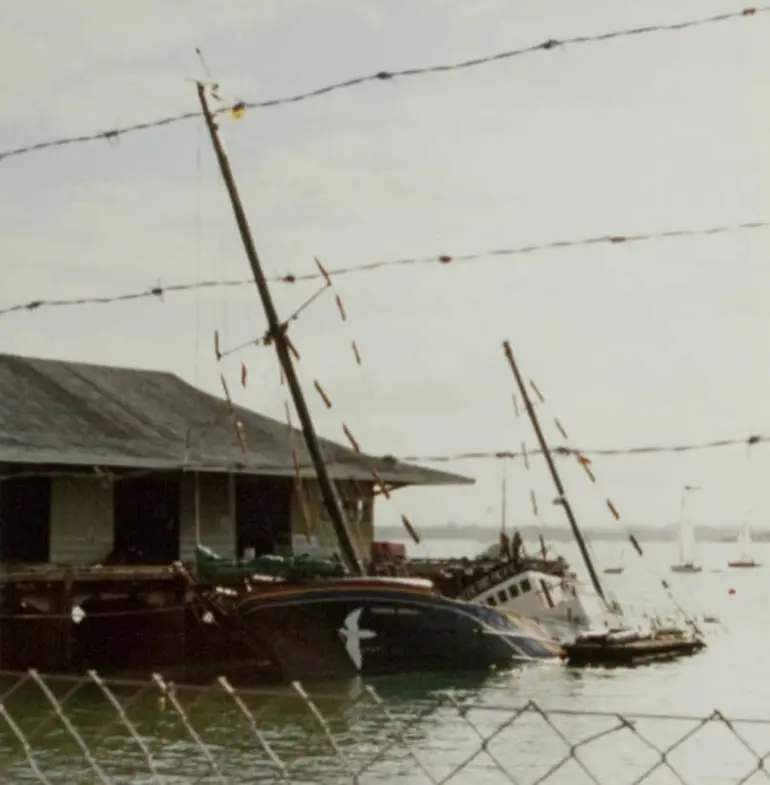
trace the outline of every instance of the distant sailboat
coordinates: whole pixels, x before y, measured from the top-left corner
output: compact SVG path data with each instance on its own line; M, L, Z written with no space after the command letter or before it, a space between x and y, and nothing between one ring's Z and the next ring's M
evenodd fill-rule
M606 574L623 574L625 567L624 562L625 550L621 550L619 562L617 565L605 568L604 568L603 572Z
M688 491L699 490L699 488L691 486L685 486L682 497L678 540L679 550L679 562L671 567L671 572L682 573L698 573L702 571L702 566L696 562L695 554L696 548L696 542L694 526L690 520L685 517L685 510L686 494Z
M739 558L733 561L728 561L728 567L735 568L751 568L760 566L752 554L752 541L749 523L745 522L737 537L737 542Z

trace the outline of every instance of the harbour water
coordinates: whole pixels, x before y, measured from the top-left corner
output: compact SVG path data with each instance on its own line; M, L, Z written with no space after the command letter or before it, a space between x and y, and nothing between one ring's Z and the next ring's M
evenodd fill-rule
M222 690L177 691L184 718L169 699L161 702L151 684L141 691L130 685L115 691L125 717L94 687L83 688L64 701L62 713L78 731L81 741L67 728L38 687L28 684L3 701L7 712L28 739L37 766L49 782L210 782L252 783L281 781L327 783L353 782L353 771L364 768L360 782L435 783L457 770L454 781L491 785L512 780L500 770L506 768L517 783L535 782L566 756L572 760L545 779L546 783L632 782L662 758L650 745L665 749L693 728L697 729L669 757L681 780L662 765L645 782L729 783L739 781L770 748L770 723L738 722L731 728L718 717L701 727L695 718L706 718L716 710L735 720L770 719L770 684L762 664L769 611L766 588L770 565L770 546L756 545L756 558L768 566L746 571L726 568L735 546L709 543L698 550L703 573L677 576L668 569L676 557L674 545L649 545L644 560L628 554L623 575L605 577L623 603L640 608L672 608L659 584L663 577L684 609L718 615L721 622L709 637L709 650L693 659L630 670L569 670L558 664L540 664L480 679L393 678L372 684L385 707L379 706L361 683L327 685L314 691L314 704L329 725L326 729L301 696L287 688L268 694L242 696L256 719L257 732L237 703ZM0 782L10 785L42 781L7 722L0 718ZM618 545L597 545L594 549L605 566L618 561ZM479 545L452 543L430 554L476 552ZM60 701L74 685L50 682ZM557 548L575 565L578 555L568 546ZM594 739L570 752L570 744L595 735ZM734 735L734 729L758 754L754 754ZM483 739L490 739L487 752L478 753ZM289 768L283 780L277 758ZM4 692L13 683L8 678L0 688ZM575 761L575 755L592 774L594 779ZM147 743L144 752L136 737Z

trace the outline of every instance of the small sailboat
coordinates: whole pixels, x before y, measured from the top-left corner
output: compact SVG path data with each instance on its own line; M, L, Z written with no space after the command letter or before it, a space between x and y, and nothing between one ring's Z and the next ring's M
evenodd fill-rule
M728 567L735 568L751 568L760 566L752 554L752 543L750 527L748 522L745 522L737 537L737 542L739 558L728 562Z
M686 494L690 491L698 490L700 489L692 486L685 486L682 498L681 510L678 541L679 549L679 562L671 567L671 571L677 573L698 573L702 571L702 566L698 564L695 557L696 545L695 531L694 526L690 520L685 517L685 512Z
M625 568L624 562L625 550L621 550L620 556L619 563L614 566L605 567L603 571L606 574L617 575L623 573Z

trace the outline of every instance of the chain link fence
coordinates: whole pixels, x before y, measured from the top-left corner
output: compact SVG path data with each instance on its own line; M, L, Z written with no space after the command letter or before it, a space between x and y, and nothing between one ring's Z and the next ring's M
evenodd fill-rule
M357 682L318 694L298 684L273 690L235 689L224 677L207 687L181 687L156 676L144 682L106 681L93 671L85 677L44 677L32 670L25 675L0 675L0 781L5 785L67 783L113 785L133 783L193 784L216 783L398 783L558 784L688 783L751 783L770 780L766 766L770 755L770 719L730 719L717 712L703 717L568 710L528 704L478 702L447 692L427 696L388 696Z

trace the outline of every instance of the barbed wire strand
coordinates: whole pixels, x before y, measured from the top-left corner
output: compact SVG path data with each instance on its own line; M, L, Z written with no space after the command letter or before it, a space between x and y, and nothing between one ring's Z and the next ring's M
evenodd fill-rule
M235 460L232 464L203 464L184 462L160 468L128 470L117 470L113 467L83 466L70 469L35 470L0 473L0 481L35 478L64 478L81 477L113 483L164 473L182 472L219 473L226 471L249 473L249 469ZM571 457L582 455L617 457L646 455L677 454L743 446L749 447L770 442L770 436L754 435L747 438L723 439L706 442L672 445L636 446L621 448L572 448L560 445L550 448L553 454L560 457ZM411 455L395 456L391 454L378 456L370 455L365 456L397 467L400 463L445 463L480 460L521 460L542 454L538 448L525 451L458 452L453 454ZM352 458L348 460L336 460L334 465L345 466L360 459ZM299 463L299 470L306 470L314 468L311 463Z
M770 221L759 220L734 224L714 225L703 228L686 228L636 234L603 235L584 238L554 241L538 244L491 249L463 254L450 255L445 253L421 257L416 256L397 259L377 261L361 265L330 268L325 271L330 278L343 275L368 273L390 268L423 265L447 266L453 263L464 263L540 253L552 250L604 245L616 246L670 239L712 236L735 232L770 228ZM221 288L236 288L254 284L252 279L223 279L171 284L167 285L157 284L146 289L107 296L84 296L54 299L40 298L0 308L0 317L21 311L37 311L44 308L76 306L119 304L137 300L154 299L163 303L165 295ZM321 272L297 274L290 273L269 277L270 282L288 284L323 279ZM324 290L320 290L301 310L312 302Z
M613 457L698 452L740 446L750 447L761 444L767 444L770 440L770 436L760 435L752 435L748 437L715 440L707 442L685 443L673 445L649 445L613 448L576 448L560 445L549 448L553 454L562 457L595 456ZM426 455L412 454L400 456L383 456L387 459L406 462L437 463L484 460L524 460L537 455L542 455L541 449L533 449L514 451L506 450L461 452L450 454L442 454Z
M672 23L655 24L615 30L602 33L550 39L535 44L457 62L431 66L386 70L337 82L297 94L261 101L238 102L230 106L217 110L216 114L227 112L240 115L247 109L263 109L294 104L369 83L416 77L420 76L451 73L509 60L538 52L545 52L576 45L608 42L620 39L665 32L680 32L704 26L753 17L769 12L770 5L759 5L736 11ZM115 128L45 141L0 151L0 161L6 159L51 149L103 140L112 143L125 135L168 126L200 117L200 111L191 111Z

